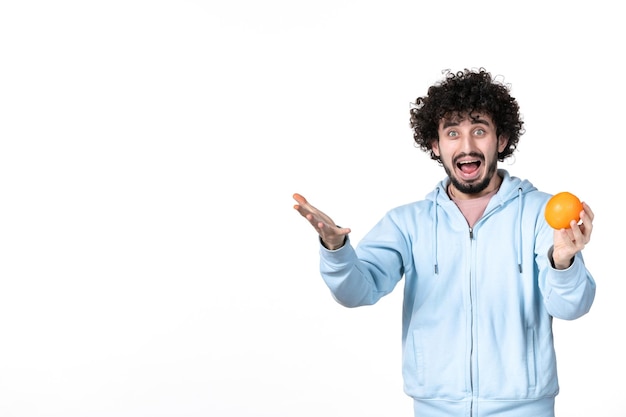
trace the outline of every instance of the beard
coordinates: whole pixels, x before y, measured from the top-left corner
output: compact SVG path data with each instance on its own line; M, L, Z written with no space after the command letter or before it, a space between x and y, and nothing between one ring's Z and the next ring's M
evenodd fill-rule
M487 188L497 171L497 158L493 158L487 168L485 177L481 181L474 183L463 182L455 176L452 169L444 163L443 165L445 171L454 187L463 194L478 194ZM481 155L480 157L484 162L485 160ZM479 155L472 154L472 156L477 156Z

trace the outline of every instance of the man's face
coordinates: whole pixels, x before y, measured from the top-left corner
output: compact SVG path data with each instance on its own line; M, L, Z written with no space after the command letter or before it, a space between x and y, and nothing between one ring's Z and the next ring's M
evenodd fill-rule
M497 155L504 150L507 144L506 137L496 137L496 127L489 115L481 113L472 113L471 117L464 115L448 119L442 119L439 124L438 133L438 140L433 143L432 148L434 153L439 157L454 188L467 197L475 197L486 194L496 189L499 183L495 175L497 168Z

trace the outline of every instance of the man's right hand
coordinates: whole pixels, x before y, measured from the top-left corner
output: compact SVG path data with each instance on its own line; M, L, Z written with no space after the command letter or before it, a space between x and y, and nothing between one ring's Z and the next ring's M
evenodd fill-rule
M307 219L317 232L321 239L323 244L327 249L334 250L338 249L344 245L346 237L351 231L351 229L338 227L329 216L312 206L302 195L295 193L293 196L297 203L294 207L303 217Z

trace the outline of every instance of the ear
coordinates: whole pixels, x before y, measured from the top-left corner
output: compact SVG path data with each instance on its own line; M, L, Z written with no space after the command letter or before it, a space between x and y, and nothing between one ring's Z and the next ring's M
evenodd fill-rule
M508 144L508 139L509 139L507 135L500 135L498 138L498 151L499 153L503 152L506 148Z
M439 142L439 140L438 139L431 141L431 148L434 154L438 157L440 157Z

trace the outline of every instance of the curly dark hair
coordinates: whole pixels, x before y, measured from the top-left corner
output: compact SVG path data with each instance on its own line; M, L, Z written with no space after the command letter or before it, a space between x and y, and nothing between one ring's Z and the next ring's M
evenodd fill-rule
M492 118L496 126L496 134L508 136L508 143L506 148L498 154L498 160L502 161L515 152L520 137L524 131L517 101L510 94L508 86L498 82L483 68L476 70L467 69L455 73L447 71L444 79L429 88L426 96L417 98L410 111L410 126L414 132L413 136L416 144L424 151L430 153L431 159L441 162L439 157L432 152L432 143L438 140L438 128L441 120L458 116L466 116L477 112L486 113Z

